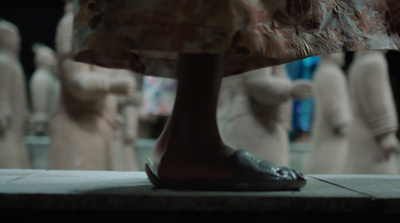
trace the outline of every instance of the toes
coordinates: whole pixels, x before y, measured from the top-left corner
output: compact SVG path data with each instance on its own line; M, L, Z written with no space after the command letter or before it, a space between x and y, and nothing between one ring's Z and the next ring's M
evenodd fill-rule
M293 169L288 167L282 167L283 170L285 170L280 172L285 172L287 177L288 177L292 180L304 180L304 175L296 170Z
M288 177L290 174L290 172L284 168L277 168L276 170L276 174L280 177Z

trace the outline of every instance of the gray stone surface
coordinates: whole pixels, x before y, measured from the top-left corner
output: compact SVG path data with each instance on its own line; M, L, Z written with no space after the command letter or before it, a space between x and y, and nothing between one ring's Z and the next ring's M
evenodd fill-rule
M307 175L308 184L300 191L266 192L220 192L188 191L176 191L161 189L154 189L144 172L86 171L32 170L18 170L2 169L0 173L0 210L72 211L122 211L146 213L151 212L174 213L233 213L292 213L303 214L316 213L339 214L356 214L369 213L389 215L400 214L400 195L399 190L400 176L328 175Z
M336 185L340 185L351 190L357 191L360 193L367 194L371 197L377 199L396 199L400 198L400 176L396 175L314 175L314 176Z
M312 219L319 222L358 221L362 218L378 215L382 219L398 222L400 218L400 176L370 175L307 175L308 184L300 191L272 192L215 192L175 191L154 189L144 172L81 171L66 171L46 170L46 141L37 141L27 140L28 145L38 147L32 149L34 153L32 158L36 160L36 169L26 170L0 170L0 214L9 213L12 217L19 214L21 210L33 210L40 217L45 213L62 213L64 217L71 216L71 212L75 213L88 213L88 219L93 220L94 215L99 216L104 213L118 214L125 213L129 216L133 213L137 216L141 216L151 222L161 220L168 217L186 222L194 216L198 219L208 221L221 217L226 218L226 222L262 222L268 219L277 222L285 222L294 217ZM296 143L291 145L291 161L294 168L302 170L308 154L308 143ZM137 150L139 163L143 168L146 156L150 155L155 140L138 140Z

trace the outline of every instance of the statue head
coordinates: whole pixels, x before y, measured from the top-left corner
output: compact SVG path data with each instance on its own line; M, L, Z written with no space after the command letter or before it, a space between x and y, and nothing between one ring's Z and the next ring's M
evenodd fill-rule
M73 0L64 0L64 13L73 12L74 6Z
M345 53L334 53L332 54L327 54L321 55L321 61L329 61L334 63L341 67L345 65Z
M20 36L18 27L16 26L12 23L3 19L0 19L0 49L2 49L6 50L15 54L19 53L21 48L20 43L21 45L21 38Z
M65 7L64 14L61 20L59 21L56 32L56 37L55 42L56 48L56 52L59 58L66 56L71 56L73 51L72 39L73 33L73 22L74 18L73 9L73 1L71 0L65 0Z
M35 43L32 47L32 49L35 55L34 59L36 67L46 67L52 71L54 73L55 73L57 65L57 61L55 51L49 47L43 44L39 43Z

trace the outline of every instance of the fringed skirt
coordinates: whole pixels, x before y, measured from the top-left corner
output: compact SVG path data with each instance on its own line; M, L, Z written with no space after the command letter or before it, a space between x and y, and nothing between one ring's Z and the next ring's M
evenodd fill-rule
M221 54L224 58L223 63L225 76L239 74L251 70L286 63L316 55L361 50L399 50L400 41L396 28L396 22L400 22L397 16L400 0L337 0L112 0L76 0L75 5L74 32L74 60L112 68L124 68L147 75L175 78L179 54Z

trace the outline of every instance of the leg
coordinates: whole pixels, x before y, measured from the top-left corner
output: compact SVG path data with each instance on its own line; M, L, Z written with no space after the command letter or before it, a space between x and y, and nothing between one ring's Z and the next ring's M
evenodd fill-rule
M146 171L150 179L156 186L169 188L227 190L278 190L299 189L305 185L305 181L301 174L294 170L284 167L280 167L266 160L261 160L244 151L236 151L223 144L219 133L216 118L217 104L222 75L223 56L213 55L181 55L178 70L179 85L173 111L156 145L154 152L154 161L146 166Z
M222 74L221 66L222 60L222 56L212 55L182 55L180 58L180 64L178 70L178 77L179 81L176 99L173 111L169 119L163 132L158 140L154 155L160 160L158 170L160 175L166 178L180 178L226 177L232 174L232 165L228 162L228 158L232 155L233 150L224 145L219 134L216 118L217 103Z

